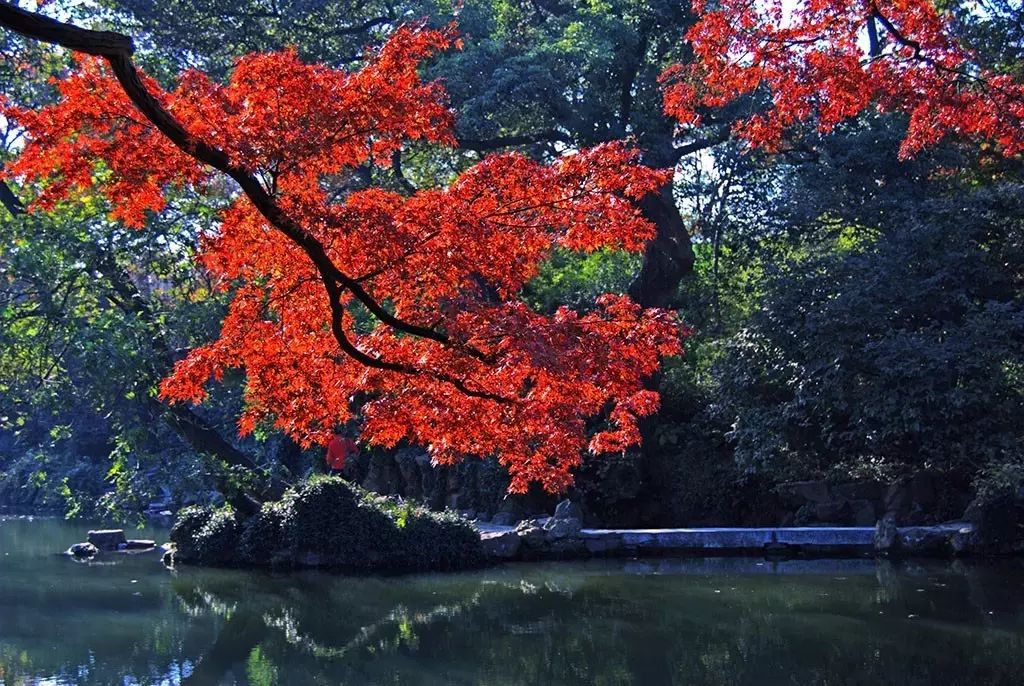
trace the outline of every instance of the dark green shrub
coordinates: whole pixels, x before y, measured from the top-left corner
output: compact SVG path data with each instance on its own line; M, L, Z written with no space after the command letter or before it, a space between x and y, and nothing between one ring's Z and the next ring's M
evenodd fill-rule
M195 505L186 507L179 511L176 521L169 534L170 541L176 545L177 551L176 555L180 560L189 561L198 559L197 542L199 532L212 516L214 509L204 506Z
M196 542L197 550L201 560L210 565L227 565L236 563L238 559L241 528L234 511L226 507L216 509L198 533Z
M360 571L414 571L463 569L481 564L482 558L479 534L469 523L450 513L439 514L389 498L370 494L338 477L317 476L288 491L280 501L264 504L259 513L241 523L229 508L188 507L182 510L170 538L178 546L178 561L205 565L296 566L318 566Z
M1008 497L1014 497L1024 486L1024 453L1014 452L1006 456L994 460L979 471L974 482L975 496L977 503L986 505Z
M288 501L279 501L268 503L264 503L259 513L246 520L240 540L240 557L245 564L260 565L275 562L275 556L280 554L284 541L283 523L287 509Z
M417 570L454 570L479 566L483 560L479 534L473 526L453 513L437 513L418 508L409 512L400 530L401 552L399 556L406 568Z
M363 501L362 494L357 488L340 477L314 477L297 487L292 495L283 501L282 532L287 555L300 564L323 564L354 569L367 569L381 567L392 559L397 537L395 521L386 512L370 503ZM312 556L319 558L318 563Z
M176 557L178 561L209 565L225 565L234 564L238 559L241 528L234 511L227 507L217 508L198 506L190 506L181 511L170 533L170 540L176 544Z
M731 338L714 372L719 384L718 401L740 464L781 474L889 477L926 468L954 475L969 475L1018 446L1024 436L1024 389L1020 373L1024 350L1024 299L1018 284L1024 239L1024 203L1017 188L1007 188L936 200L915 208L912 220L876 230L822 228L822 240L807 248L807 254L780 264L765 282L761 306L741 332Z

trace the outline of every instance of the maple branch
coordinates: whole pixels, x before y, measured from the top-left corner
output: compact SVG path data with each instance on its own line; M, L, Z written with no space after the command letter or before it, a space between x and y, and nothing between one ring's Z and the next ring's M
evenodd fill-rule
M18 216L26 213L24 205L18 197L12 191L5 181L0 180L0 202L12 216Z
M486 152L508 147L546 142L551 143L572 143L567 137L554 130L548 130L528 134L512 135L486 139L459 138L457 147L478 152Z
M365 366L372 368L412 375L426 375L440 381L448 383L467 396L490 400L508 405L513 400L503 396L471 389L462 380L443 373L426 371L399 363L390 362L368 354L357 347L348 337L344 329L344 320L345 310L341 302L342 289L325 277L323 283L329 295L332 332L342 350Z
M934 58L926 54L924 46L918 41L904 34L882 13L877 4L873 2L872 7L871 18L876 19L898 44L913 50L912 59L920 61L932 67L938 71L986 84L988 80L943 64Z
M113 54L130 54L134 52L134 45L129 37L113 32L89 30L61 22L39 14L22 9L5 0L0 3L0 23L14 31L31 38L50 43L58 44L69 49L92 55L106 57Z
M321 35L326 36L337 36L354 35L363 33L375 27L385 25L396 20L389 14L372 18L358 24L334 27L326 31L320 31ZM306 31L312 29L308 25L295 24Z
M689 155L718 145L728 140L731 132L731 127L728 125L723 125L706 137L695 140L681 146L672 148L671 156L677 162L684 157Z
M402 164L402 152L400 149L393 152L391 158L391 167L394 178L405 191L409 193L415 193L417 189L413 183L404 175ZM361 281L364 279L357 279Z
M190 134L145 86L133 61L134 45L129 37L112 32L88 30L19 8L6 0L0 0L0 24L28 37L105 58L126 95L134 105L160 132L185 153L232 178L264 218L301 248L313 262L325 283L332 282L332 290L338 284L353 294L379 321L401 332L457 349L481 361L490 361L489 356L471 346L454 341L442 332L401 320L392 314L363 288L358 281L341 271L332 261L323 245L283 211L256 177L245 169L232 163L227 153ZM340 346L349 354L358 349L345 337L337 338ZM354 357L361 362L372 359L359 351ZM336 299L329 289L333 309Z
M868 53L870 58L874 59L881 55L881 47L876 22L876 16L877 12L872 12L868 18L866 26L869 44L869 49Z

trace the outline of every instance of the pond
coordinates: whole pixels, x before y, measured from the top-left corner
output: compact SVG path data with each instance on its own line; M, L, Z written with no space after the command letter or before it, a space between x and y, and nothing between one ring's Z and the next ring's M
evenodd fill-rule
M87 526L55 519L0 519L0 685L157 684L248 684L256 686L318 684L581 684L1019 684L1024 668L1024 565L1017 563L895 564L870 560L769 561L743 558L632 560L512 565L473 573L360 578L318 573L281 574L192 568L166 571L155 554L119 557L110 564L83 564L54 553L81 539ZM149 530L148 536L164 539L167 532Z

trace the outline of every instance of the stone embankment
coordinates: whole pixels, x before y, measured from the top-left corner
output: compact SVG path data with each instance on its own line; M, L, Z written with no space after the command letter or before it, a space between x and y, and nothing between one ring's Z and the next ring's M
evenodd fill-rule
M492 560L564 559L606 556L700 556L745 555L826 557L855 557L875 555L924 556L948 556L988 554L994 552L982 546L971 522L954 522L930 526L897 526L893 517L884 517L876 526L848 527L823 526L809 527L619 529L583 529L579 508L566 500L559 505L553 516L525 520L515 527L479 524L485 555Z

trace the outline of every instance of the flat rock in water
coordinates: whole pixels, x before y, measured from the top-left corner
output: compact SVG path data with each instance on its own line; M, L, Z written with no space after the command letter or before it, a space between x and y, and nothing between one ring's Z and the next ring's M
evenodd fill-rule
M154 540L140 539L131 539L126 541L125 545L125 549L135 551L152 549L156 547L156 544Z
M92 530L88 532L87 537L88 542L97 547L98 549L112 551L127 543L124 531L120 529L113 529L111 530Z
M99 552L96 546L87 542L81 542L73 545L68 549L67 553L77 558L86 558L95 556Z

